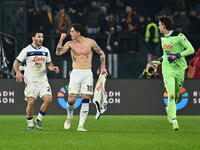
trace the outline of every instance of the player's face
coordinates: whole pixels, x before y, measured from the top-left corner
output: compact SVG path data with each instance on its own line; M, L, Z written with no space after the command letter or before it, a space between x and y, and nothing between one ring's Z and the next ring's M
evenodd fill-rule
M164 28L165 30L165 25L163 24L159 21L159 26L158 27L160 31L160 33L163 33Z
M44 33L36 33L35 37L33 37L33 43L38 47L40 47L42 44L44 39L43 34Z
M71 39L73 40L77 40L80 35L80 33L76 31L75 30L72 26L70 33Z

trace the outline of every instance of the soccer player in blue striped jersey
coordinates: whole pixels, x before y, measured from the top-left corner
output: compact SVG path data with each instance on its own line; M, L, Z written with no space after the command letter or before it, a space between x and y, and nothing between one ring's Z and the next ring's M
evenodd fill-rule
M27 116L28 130L33 130L34 128L33 121L34 109L34 105L36 100L38 96L44 100L39 113L35 120L36 128L40 129L41 130L42 129L41 122L49 107L52 100L52 94L50 85L49 85L46 73L46 67L51 71L55 71L55 73L59 73L59 69L58 67L53 65L51 61L51 57L48 48L42 46L43 40L44 40L43 33L37 31L32 33L32 44L29 45L22 50L14 62L13 66L16 73L16 82L22 82L23 77L26 86L24 92L25 96L25 100L27 100L27 104L26 111ZM24 73L24 75L20 72L19 67L22 62L25 62Z

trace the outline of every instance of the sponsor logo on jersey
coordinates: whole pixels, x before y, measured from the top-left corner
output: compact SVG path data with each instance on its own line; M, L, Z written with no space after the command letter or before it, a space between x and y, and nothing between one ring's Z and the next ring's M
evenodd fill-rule
M169 45L171 44L167 45L166 42L163 46L163 50L168 49L173 49L173 45Z
M35 62L42 61L44 62L45 61L45 57L43 57L35 56L33 60L31 61Z
M97 86L97 91L101 91L100 90L102 86L102 81L98 87Z

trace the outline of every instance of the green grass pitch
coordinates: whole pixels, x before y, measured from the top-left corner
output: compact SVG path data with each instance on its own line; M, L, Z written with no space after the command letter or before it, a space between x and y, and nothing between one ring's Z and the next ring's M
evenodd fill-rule
M78 132L76 131L78 124L79 116L74 116L70 130L64 130L63 126L66 116L62 115L46 115L42 122L43 130L37 130L35 127L34 131L27 131L26 116L20 115L0 115L0 150L200 150L200 116L178 116L180 130L176 132L172 131L172 126L167 121L166 116L112 116L102 115L99 120L95 120L94 116L88 116L84 127L89 131L87 132Z

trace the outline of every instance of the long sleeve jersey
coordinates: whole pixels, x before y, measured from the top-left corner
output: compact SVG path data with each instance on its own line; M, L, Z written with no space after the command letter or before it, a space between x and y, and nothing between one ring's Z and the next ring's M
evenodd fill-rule
M161 41L163 52L163 54L162 59L163 57L162 66L162 70L163 76L175 75L179 74L179 71L182 71L186 69L187 68L187 64L185 59L184 56L186 56L190 55L194 53L194 49L190 42L187 39L184 34L175 32L176 31L171 31L170 33L166 35L161 37ZM174 54L178 53L182 54L180 55L182 56L171 63L169 63L168 58L169 57L168 53ZM154 61L152 63L157 66L162 62Z

